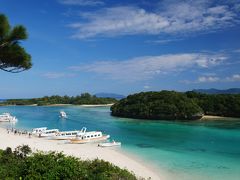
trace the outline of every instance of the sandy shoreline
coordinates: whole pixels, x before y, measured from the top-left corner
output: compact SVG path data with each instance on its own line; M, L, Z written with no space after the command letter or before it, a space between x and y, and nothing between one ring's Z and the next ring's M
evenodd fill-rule
M151 177L152 180L165 179L161 175L150 167L145 164L141 163L141 160L139 160L134 157L121 151L121 149L113 148L103 148L97 147L97 144L66 144L62 141L49 140L35 137L30 138L24 135L17 135L11 134L13 133L8 134L6 129L0 127L0 149L4 149L7 147L15 148L19 145L29 145L34 151L38 150L45 151L53 151L62 152L67 155L70 155L78 157L82 159L93 159L97 158L102 159L108 161L121 168L125 168L135 173L137 177L142 177L147 178Z
M239 118L231 117L216 116L210 115L205 115L199 120L239 120Z

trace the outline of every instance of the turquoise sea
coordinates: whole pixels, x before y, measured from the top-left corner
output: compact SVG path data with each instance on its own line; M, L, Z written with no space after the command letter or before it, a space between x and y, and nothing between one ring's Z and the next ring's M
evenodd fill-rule
M240 120L228 121L214 121L202 122L198 121L192 122L175 122L159 121L137 120L122 118L111 117L109 107L87 108L76 106L50 107L8 106L10 107L0 107L0 113L9 112L19 119L17 123L11 126L22 129L30 129L36 127L58 128L61 130L69 130L80 129L84 126L91 130L101 130L110 135L114 139L122 142L122 149L142 158L142 163L149 163L156 167L167 179L191 180L240 180ZM66 120L58 118L60 110L64 110L70 117ZM11 125L2 123L1 126L10 127Z

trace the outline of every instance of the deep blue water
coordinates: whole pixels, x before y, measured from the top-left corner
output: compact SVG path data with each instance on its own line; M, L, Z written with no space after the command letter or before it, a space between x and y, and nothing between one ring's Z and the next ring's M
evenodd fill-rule
M240 180L240 120L228 121L213 121L203 122L199 121L191 122L175 122L159 121L137 120L122 118L111 117L109 108L104 107L92 108L85 108L77 106L51 107L10 106L8 107L0 107L0 113L9 112L17 117L19 120L13 127L24 129L30 129L37 127L59 128L61 130L69 130L80 129L84 126L91 130L100 130L111 135L112 138L122 142L122 149L126 151L141 157L144 162L150 162L169 179L181 179L191 180L195 179L228 180ZM66 120L58 118L60 110L64 110L70 117ZM11 126L11 125L2 123L1 126Z

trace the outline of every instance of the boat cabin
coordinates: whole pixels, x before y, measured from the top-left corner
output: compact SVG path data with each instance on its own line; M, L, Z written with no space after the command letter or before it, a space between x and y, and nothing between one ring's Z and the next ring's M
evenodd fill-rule
M47 129L47 127L42 127L40 128L36 128L32 129L32 133L35 134L41 133L46 131Z

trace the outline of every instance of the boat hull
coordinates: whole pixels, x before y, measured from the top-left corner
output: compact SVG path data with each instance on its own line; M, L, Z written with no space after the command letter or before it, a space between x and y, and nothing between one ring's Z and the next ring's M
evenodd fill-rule
M75 136L53 136L49 137L49 139L54 140L69 140L74 139L77 137Z
M38 137L43 138L48 138L56 136L55 135L55 133L51 133L53 134L39 134Z
M72 144L82 144L94 142L104 141L108 139L109 137L110 139L110 135L105 135L101 137L87 139L83 139L75 138L70 140L69 143Z
M108 147L121 146L121 143L120 142L116 142L114 143L104 143L98 144L98 146L103 147Z

